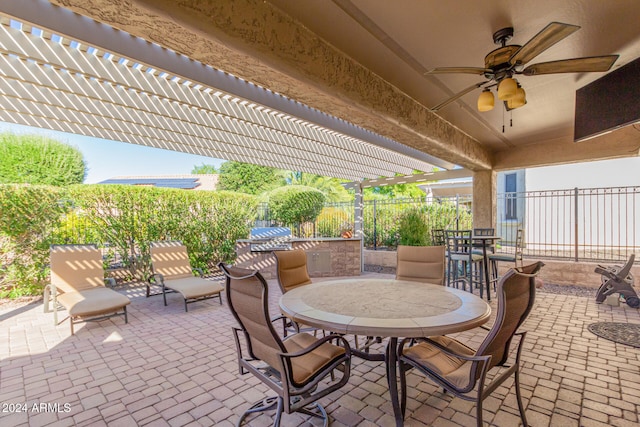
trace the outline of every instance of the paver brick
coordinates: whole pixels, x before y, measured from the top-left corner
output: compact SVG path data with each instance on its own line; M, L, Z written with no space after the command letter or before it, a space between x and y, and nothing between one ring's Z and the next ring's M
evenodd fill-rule
M53 327L50 315L35 307L0 318L0 341L8 343L7 349L0 349L0 401L61 402L71 404L71 413L50 413L0 414L0 425L24 426L140 425L159 426L178 425L231 426L252 403L273 393L252 375L238 375L235 347L230 331L234 321L226 306L207 302L195 303L186 314L178 301L164 308L161 298L144 298L144 288L130 286L120 290L132 298L129 325L119 319L79 325L75 336L70 335L66 324ZM530 425L557 427L630 426L638 424L637 408L640 403L640 362L635 349L594 337L586 328L590 322L605 321L637 322L637 310L599 305L590 298L540 293L536 296L536 306L522 328L529 331L525 345L520 383ZM351 377L346 388L321 399L336 427L395 426L383 364L354 358ZM406 426L473 426L476 405L443 393L432 381L414 371L408 376L409 392ZM485 400L483 414L486 423L495 426L520 424L513 381L509 379ZM481 342L484 331L469 331L454 335L475 348ZM250 426L267 426L273 423L273 413L253 417ZM307 417L289 414L283 420L283 427L305 424ZM278 289L276 285L271 293L271 311L277 313ZM104 339L117 333L122 339L116 342ZM377 343L372 351L384 351L384 345Z

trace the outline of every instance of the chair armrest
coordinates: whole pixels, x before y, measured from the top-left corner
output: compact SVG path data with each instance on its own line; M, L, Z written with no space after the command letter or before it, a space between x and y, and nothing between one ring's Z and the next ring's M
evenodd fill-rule
M203 277L204 277L204 274L202 269L200 268L192 268L192 270L195 274L196 272L198 276Z
M306 348L294 353L279 353L283 359L292 359L298 357L303 356L313 351L325 343L335 339L337 345L344 348L348 357L351 353L351 348L349 344L343 336L336 334L331 334L319 339L313 344ZM338 344L338 341L342 342L342 345Z
M116 283L115 279L111 277L108 277L104 279L106 285L112 289L115 288L116 284Z
M490 355L484 356L468 356L452 352L448 349L440 344L428 338L419 338L419 340L427 343L437 348L445 354L452 357L467 361L476 362L486 363L490 360L491 356ZM411 339L404 338L401 342L398 348L398 357L402 356L402 351L405 343Z
M164 279L163 275L158 273L155 273L148 276L147 281L150 284L164 285Z

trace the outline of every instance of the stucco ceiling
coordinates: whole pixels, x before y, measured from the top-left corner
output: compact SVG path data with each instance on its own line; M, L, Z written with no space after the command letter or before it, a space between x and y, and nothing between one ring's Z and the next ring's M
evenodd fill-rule
M476 110L477 89L435 113L430 109L460 90L478 82L478 75L423 75L429 68L451 66L483 66L484 55L495 48L491 35L500 28L513 26L516 30L510 44L523 44L553 20L578 25L582 28L535 58L531 63L578 57L610 54L620 55L612 71L640 57L640 3L636 0L574 0L570 2L509 0L444 2L437 0L305 0L211 0L50 0L53 3L193 59L372 132L452 164L457 164L472 170L504 169L638 155L640 148L640 127L636 125L579 144L573 143L573 118L575 90L599 78L605 73L578 73L518 77L527 92L528 105L507 114L502 107L483 114ZM43 0L24 0L30 4L41 4Z
M398 2L379 0L344 0L322 1L268 0L334 46L428 107L433 107L452 95L483 79L475 75L455 74L425 76L424 71L437 67L469 66L484 67L484 55L497 47L492 41L492 34L503 27L514 27L516 33L509 43L522 45L552 21L579 25L581 29L553 46L530 62L534 63L570 58L614 54L620 55L612 70L640 57L640 2L633 0L606 1L596 0L579 0L567 2L552 0L527 1L519 0L482 1L466 0L447 2L436 0L405 0ZM484 113L477 112L476 103L480 90L476 90L436 113L470 135L492 151L501 151L528 144L549 142L562 143L572 142L575 90L601 77L606 73L571 73L539 76L518 76L519 80L527 92L527 105L508 114L500 107Z

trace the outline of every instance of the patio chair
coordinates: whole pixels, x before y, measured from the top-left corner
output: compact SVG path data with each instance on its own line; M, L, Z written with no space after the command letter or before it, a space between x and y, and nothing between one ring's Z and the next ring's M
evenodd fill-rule
M58 324L57 310L59 304L66 309L70 320L71 335L74 335L74 324L89 321L97 321L121 315L128 324L127 307L130 302L129 298L112 289L115 285L115 281L112 277L105 279L101 251L94 245L51 245L50 252L51 281L44 289L44 312L50 312L49 304L53 301L54 324ZM105 281L109 282L110 288L105 287Z
M447 248L448 266L447 286L457 285L461 282L464 290L465 284L469 284L469 291L473 293L473 286L476 285L480 290L481 298L483 294L483 287L482 285L484 256L475 252L473 246L471 230L445 230Z
M279 426L282 413L291 413L296 412L324 419L324 426L328 425L328 417L324 408L316 401L345 385L349 380L351 351L349 344L343 337L333 334L319 339L307 333L299 333L289 336L282 340L271 323L279 319L271 319L268 307L268 286L262 275L257 271L228 266L220 262L219 266L226 277L226 294L229 308L240 327L232 327L237 353L240 374L252 373L277 395L258 401L242 414L236 425L240 426L247 416L253 413L276 409L274 426Z
M180 293L184 300L185 313L188 310L188 304L217 297L222 305L221 293L224 288L220 285L212 281L204 279L202 270L191 268L186 247L180 241L164 241L150 243L150 253L153 273L147 280L147 287L146 296L159 295L150 293L150 285L156 285L161 286L164 303L167 307L166 293ZM200 276L193 276L195 271Z
M443 285L445 276L445 246L401 246L397 246L397 258L396 279Z
M312 283L307 270L307 256L305 251L300 248L295 250L287 250L273 251L276 261L276 270L278 283L283 294L290 290L300 286L308 285Z
M513 253L506 252L492 253L488 255L492 274L492 281L497 282L498 276L498 262L503 262L512 263L515 268L523 265L523 247L524 233L523 229L517 229L516 234L515 248Z
M535 277L543 266L542 262L537 263L511 270L499 281L497 292L498 299L496 319L491 329L483 328L489 331L477 350L473 350L458 340L445 336L422 338L418 344L406 347L412 339L403 339L400 344L398 354L400 369L401 395L401 409L404 417L406 410L407 382L406 376L409 369L415 368L455 396L476 403L477 426L482 427L482 402L501 384L514 374L516 397L523 426L528 426L521 396L519 376L521 355L526 333L517 331L527 317L533 306L535 298ZM514 335L518 335L519 339L515 359L510 366L506 365L509 358L509 348ZM484 384L488 371L495 367L506 369L500 373L496 373L489 384Z
M445 244L445 230L443 229L432 229L431 232L432 245L435 246L444 246Z

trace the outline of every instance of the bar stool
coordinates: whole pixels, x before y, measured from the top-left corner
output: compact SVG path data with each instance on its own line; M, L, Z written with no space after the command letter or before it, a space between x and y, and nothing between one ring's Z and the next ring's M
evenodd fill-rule
M462 283L463 289L465 289L465 283L469 283L469 291L473 293L473 284L479 287L480 296L483 297L483 269L484 257L480 254L474 253L473 249L472 230L445 230L446 242L448 258L448 267L447 286L454 286L458 287L458 283Z

